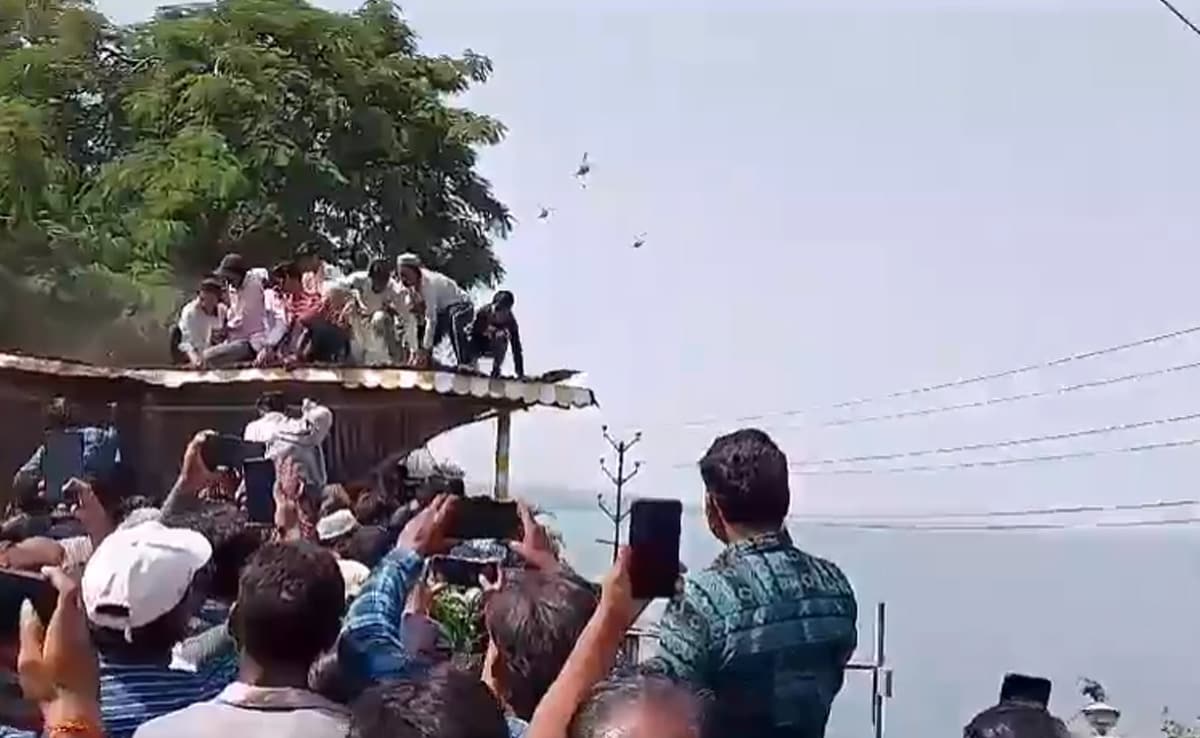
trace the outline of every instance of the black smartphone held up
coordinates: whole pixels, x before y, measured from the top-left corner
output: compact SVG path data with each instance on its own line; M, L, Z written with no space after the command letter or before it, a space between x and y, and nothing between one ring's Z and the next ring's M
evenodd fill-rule
M72 431L51 431L46 434L42 470L45 488L44 493L46 501L56 503L63 501L63 488L71 478L82 478L84 474L83 464L84 446L82 433Z
M245 493L245 503L249 522L257 524L274 524L275 510L274 490L276 479L276 471L274 461L267 459L247 459L242 464Z
M500 561L492 559L476 559L448 556L434 556L429 561L429 574L434 581L442 581L451 586L469 588L478 588L480 584L480 576L484 577L489 581L495 581L498 577Z
M14 609L18 611L25 600L30 600L43 624L48 624L56 608L58 597L58 592L50 581L43 576L9 569L0 569L0 607Z
M201 458L208 469L214 471L221 469L234 470L241 468L247 459L262 458L265 454L265 444L248 442L236 436L224 435L212 435L206 438L201 448Z
M679 574L682 504L679 500L657 499L640 499L633 502L630 507L629 542L631 556L630 569L632 596L637 599L669 598L675 595Z
M522 537L523 529L516 503L495 500L487 497L465 497L457 500L454 504L448 537L460 540L477 539L518 540Z

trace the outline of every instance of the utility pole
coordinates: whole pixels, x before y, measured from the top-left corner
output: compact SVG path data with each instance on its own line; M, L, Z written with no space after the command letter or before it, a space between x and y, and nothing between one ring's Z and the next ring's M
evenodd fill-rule
M610 469L604 458L600 460L600 467L615 487L615 509L610 510L605 502L603 494L597 494L598 506L612 523L614 528L612 541L597 540L601 543L611 543L613 562L617 559L621 541L621 525L629 514L623 503L623 487L634 478L641 469L641 461L634 462L631 471L626 475L626 455L642 438L641 432L637 432L629 441L615 439L608 433L608 426L603 426L602 431L605 439L616 453L617 467L615 475Z

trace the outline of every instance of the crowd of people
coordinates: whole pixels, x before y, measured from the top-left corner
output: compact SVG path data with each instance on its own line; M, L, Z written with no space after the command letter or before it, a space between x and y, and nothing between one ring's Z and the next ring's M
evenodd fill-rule
M384 258L373 259L366 270L347 274L321 258L318 247L304 246L293 259L267 268L251 267L240 254L227 254L213 273L200 281L194 298L184 305L171 335L170 348L174 363L197 368L218 368L252 364L257 367L314 364L431 367L434 349L443 342L448 342L458 368L475 369L481 357L492 359L492 376L498 376L511 348L516 376L524 377L524 359L518 323L513 312L514 294L502 289L477 310L469 294L449 277L425 266L416 254L402 254L394 261Z
M0 706L0 737L35 735L122 738L280 737L352 738L558 738L735 736L821 736L856 642L856 603L850 584L836 565L798 550L783 527L790 500L787 458L763 432L748 429L717 439L699 465L708 528L727 548L709 568L688 575L664 612L658 655L638 665L618 663L625 635L646 604L632 599L627 550L600 584L586 581L561 560L550 535L526 505L518 502L522 533L516 541L454 541L448 533L464 491L461 482L379 487L327 484L319 448L334 420L329 410L307 401L296 411L276 396L265 396L245 436L263 442L276 464L275 525L250 524L235 473L206 467L203 450L210 433L199 433L184 451L177 481L167 495L139 495L117 456L89 462L84 479L70 481L73 509L50 509L35 463L25 471L11 517L28 523L0 528L0 564L5 571L44 575L57 591L52 615L32 603L2 602L9 690ZM479 643L456 651L430 605L443 583L431 578L429 558L445 553L495 557L497 574L478 583L482 599Z

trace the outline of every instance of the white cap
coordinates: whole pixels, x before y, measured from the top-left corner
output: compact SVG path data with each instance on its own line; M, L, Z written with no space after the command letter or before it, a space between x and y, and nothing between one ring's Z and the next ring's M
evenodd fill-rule
M423 266L421 258L417 254L409 252L402 254L397 257L397 264L398 268L410 267L419 269Z
M156 621L179 605L187 594L195 575L212 557L212 547L204 536L192 530L167 527L156 521L148 521L127 529L119 529L104 539L87 564L82 581L82 597L86 613L91 622L101 627L124 631L128 638L131 631Z
M358 522L351 510L341 509L320 519L317 524L317 533L319 541L326 542L350 533L358 527Z

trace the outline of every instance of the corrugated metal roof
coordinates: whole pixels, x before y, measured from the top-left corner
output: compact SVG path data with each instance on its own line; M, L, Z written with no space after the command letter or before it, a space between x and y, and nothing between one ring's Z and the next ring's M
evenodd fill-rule
M596 404L594 393L587 388L536 381L487 377L446 371L422 371L399 368L321 367L255 369L251 368L207 370L106 367L77 362L0 352L0 371L14 371L68 377L135 381L149 386L173 389L186 386L243 383L294 382L320 384L337 384L348 389L418 390L446 395L458 395L564 408L586 408Z

